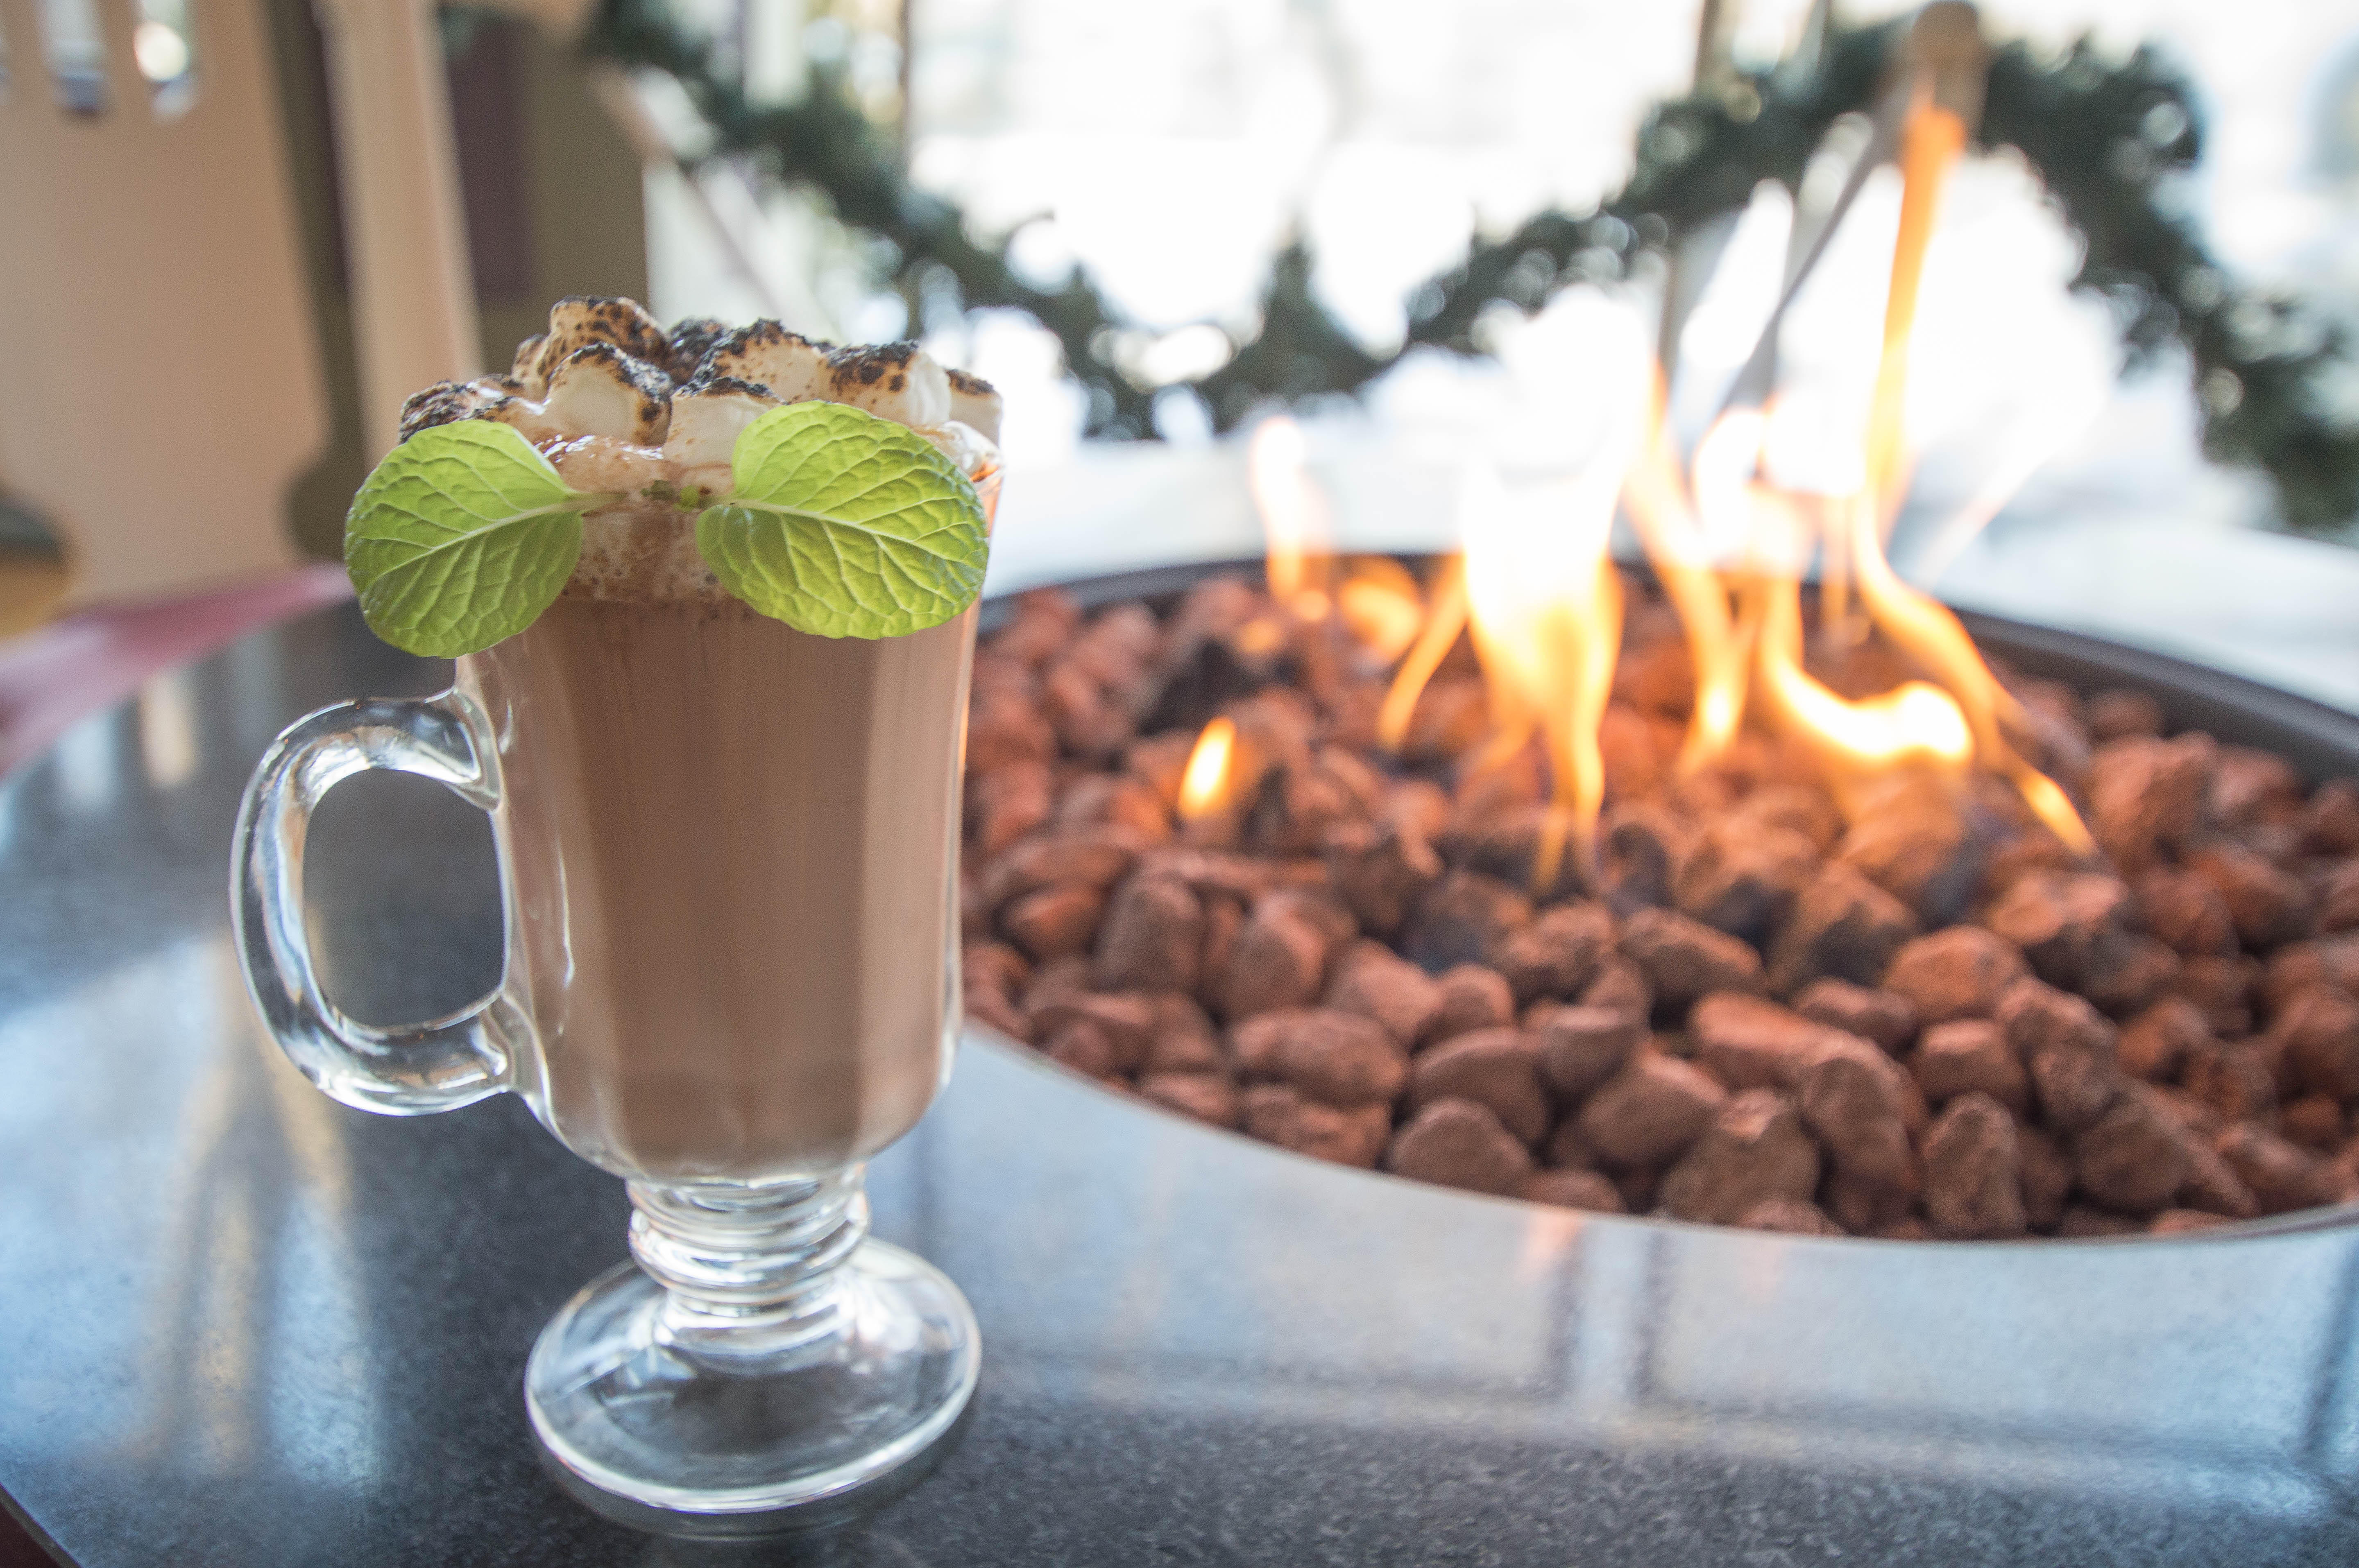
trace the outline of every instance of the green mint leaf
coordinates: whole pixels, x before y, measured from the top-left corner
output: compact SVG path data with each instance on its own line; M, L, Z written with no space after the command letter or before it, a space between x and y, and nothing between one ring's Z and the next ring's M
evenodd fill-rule
M742 432L733 450L734 496L699 514L695 534L700 553L727 590L760 612L817 635L874 639L910 634L947 622L975 601L989 555L985 515L973 483L946 456L905 427L843 405L812 401L771 409Z
M345 558L367 625L385 641L415 654L450 656L477 652L525 629L552 602L573 569L583 540L581 513L612 498L571 491L549 461L513 427L495 421L467 420L423 429L386 455L357 492L346 519Z

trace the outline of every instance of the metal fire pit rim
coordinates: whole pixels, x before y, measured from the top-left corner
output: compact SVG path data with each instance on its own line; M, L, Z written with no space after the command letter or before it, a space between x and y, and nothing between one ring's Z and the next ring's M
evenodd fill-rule
M2161 703L2169 730L2201 729L2223 741L2273 751L2290 760L2312 785L2332 775L2359 775L2359 716L2206 665L2087 634L1951 606L1977 643L2027 676L2060 680L2085 693L2109 686L2146 690ZM2216 1244L2359 1226L2359 1201L2167 1236L2142 1234L2085 1238L2029 1237L2005 1240L1895 1240L1866 1237L1784 1237L1788 1241L1913 1249L1928 1248L2026 1248L2047 1252L2061 1248ZM1023 592L1060 588L1093 610L1123 600L1170 597L1213 575L1258 573L1264 563L1256 557L1175 563L1037 583L984 597L980 624L985 633L1001 624ZM965 1033L1032 1069L1111 1091L971 1019ZM1176 1119L1207 1136L1233 1139L1275 1156L1308 1158L1121 1095L1111 1096L1142 1113ZM1731 1227L1645 1216L1583 1214L1583 1221L1727 1233ZM1433 552L1373 552L1412 563L1430 560ZM1452 1194L1471 1201L1525 1202L1469 1193ZM1623 568L1650 579L1646 568L1622 561Z

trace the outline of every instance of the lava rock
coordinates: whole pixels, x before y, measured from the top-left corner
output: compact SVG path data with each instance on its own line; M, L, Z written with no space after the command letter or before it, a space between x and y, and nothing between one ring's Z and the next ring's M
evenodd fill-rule
M1690 1012L1689 1026L1698 1061L1722 1081L1737 1089L1793 1087L1812 1060L1853 1038L1764 999L1735 993L1724 993L1705 998Z
M1692 918L1667 910L1644 908L1625 921L1619 950L1645 974L1654 996L1669 1006L1682 1006L1712 992L1752 992L1763 988L1763 966L1758 954L1750 945Z
M1432 977L1375 941L1359 941L1349 946L1337 965L1325 999L1326 1006L1368 1017L1381 1023L1404 1050L1414 1046L1432 1027L1443 1006L1443 989Z
M2116 944L2131 935L2125 925L2133 904L2128 889L2119 879L2097 873L2033 871L2017 878L1984 914L1984 925L2020 950L2040 979L2054 986L2078 989L2103 946Z
M1408 1056L1376 1022L1357 1015L1322 1008L1303 1008L1260 1014L1231 1028L1231 1045L1239 1071L1249 1079L1281 1079L1310 1098L1338 1106L1389 1105L1407 1085L1409 1070Z
M1516 1194L1525 1200L1586 1211L1616 1214L1625 1212L1625 1204L1614 1182L1597 1172L1582 1169L1554 1169L1533 1172L1523 1178Z
M1287 1084L1262 1084L1245 1088L1240 1098L1240 1114L1245 1130L1252 1136L1303 1154L1357 1168L1374 1168L1392 1134L1390 1107L1377 1104L1342 1108L1310 1099Z
M1503 1195L1513 1195L1535 1171L1528 1151L1487 1108L1466 1099L1441 1099L1421 1108L1394 1135L1384 1158L1386 1168L1399 1174L1471 1191Z
M1805 1065L1795 1085L1804 1121L1823 1144L1840 1173L1904 1192L1918 1190L1919 1173L1910 1141L1910 1128L1924 1124L1924 1107L1913 1082L1896 1062L1865 1042L1837 1035L1835 1044Z
M1503 1026L1515 1022L1514 996L1505 978L1484 965L1469 963L1451 967L1435 979L1440 1002L1423 1039L1428 1045L1475 1030Z
M1242 1105L1236 1086L1224 1076L1207 1073L1158 1073L1141 1076L1136 1088L1142 1098L1179 1113L1220 1128L1233 1129L1238 1126Z
M1953 1099L1930 1127L1925 1138L1923 1201L1927 1214L1945 1234L1967 1238L1999 1238L2024 1234L2028 1223L2023 1195L2022 1164L2016 1121L1997 1100L1981 1092L1968 1092Z
M2313 914L2309 892L2299 878L2250 850L2226 843L2215 843L2195 853L2189 860L2189 870L2210 884L2225 903L2241 945L2249 952L2263 954L2308 934Z
M2174 867L2155 867L2137 879L2137 900L2150 932L2181 956L2234 955L2237 950L2237 933L2225 901L2209 881L2190 871Z
M2120 1087L2120 1074L2114 1058L2114 1027L2083 1000L2027 978L2009 988L2000 1000L1996 1020L2027 1069L2037 1104L2049 1122L2069 1132L2093 1125L2110 1107Z
M1899 948L1882 979L1883 989L1908 1000L1921 1025L1934 1025L1960 1019L1990 1018L2003 991L2029 972L2022 951L1996 934L1975 926L1954 926L1910 940Z
M1764 1200L1745 1212L1734 1222L1739 1228L1808 1236L1840 1237L1846 1233L1812 1203L1790 1198L1775 1197Z
M1614 950L1614 932L1611 914L1601 905L1585 902L1553 906L1508 934L1491 953L1491 963L1507 980L1518 1005L1544 997L1571 998L1577 995L1596 974L1600 961Z
M1919 931L1915 916L1888 892L1872 883L1852 867L1838 862L1825 865L1801 893L1790 919L1769 951L1769 984L1774 994L1789 995L1819 979L1832 977L1865 986L1875 984L1900 946Z
M1530 901L1507 883L1470 871L1450 871L1419 899L1402 939L1403 955L1434 973L1458 964L1484 962L1531 917Z
M1223 1011L1232 1022L1268 1011L1306 1006L1319 998L1329 949L1327 934L1298 912L1265 898L1238 931L1223 973L1217 979Z
M2129 1215L2150 1215L2166 1207L2193 1173L2176 1125L2158 1109L2143 1086L2134 1086L2075 1141L2076 1180L2083 1192L2111 1210Z
M2249 1042L2220 1044L2209 1043L2190 1051L2180 1072L2183 1087L2227 1121L2273 1119L2277 1100L2276 1075L2265 1054Z
M1185 882L1165 878L1135 874L1118 887L1106 908L1097 936L1094 980L1101 989L1191 991L1198 986L1204 930L1203 903Z
M1544 1004L1534 1009L1527 1021L1530 1035L1537 1044L1538 1060L1547 1082L1567 1099L1578 1099L1619 1071L1647 1036L1645 1017L1614 1009L1584 1005Z
M1674 898L1679 911L1721 931L1761 946L1785 920L1821 861L1816 845L1801 834L1783 829L1759 829L1723 821L1705 829L1679 867L1674 882Z
M2166 849L2182 843L2202 822L2217 747L2209 736L2192 732L2166 741L2147 736L2129 736L2104 744L2093 756L2089 785L2093 831L2100 843L2125 871L2136 871L2156 861Z
M1795 1011L1814 1022L1869 1040L1890 1054L1898 1054L1918 1033L1919 1023L1913 1008L1907 1000L1889 990L1865 988L1845 980L1829 978L1811 982L1794 996L1790 1004Z
M2336 985L2316 984L2298 991L2279 1008L2270 1032L2282 1049L2283 1057L2299 1087L2336 1100L2359 1099L2359 1000Z
M1104 904L1104 895L1094 888L1078 884L1057 884L1027 892L1008 903L1001 911L998 925L1007 937L1033 959L1041 962L1085 952L1095 934Z
M1660 1168L1678 1156L1705 1130L1727 1098L1727 1092L1707 1074L1687 1063L1650 1052L1641 1052L1586 1100L1575 1120L1582 1136L1603 1161L1629 1169Z
M2215 1151L2251 1191L2262 1214L2273 1215L2335 1203L2340 1197L2340 1185L2329 1162L2252 1122L2245 1121L2232 1125L2215 1141Z
M2156 1002L2122 1026L2117 1036L2116 1057L2121 1068L2131 1076L2153 1084L2175 1080L2190 1054L2212 1042L2211 1027L2201 1010L2182 997L2172 996Z
M1461 1035L1420 1054L1412 1065L1405 1108L1413 1112L1447 1098L1469 1100L1486 1108L1510 1133L1526 1145L1538 1145L1549 1130L1549 1100L1541 1078L1539 1048L1534 1038L1515 1028L1493 1028Z
M1731 1225L1763 1200L1780 1198L1807 1202L1818 1188L1821 1156L1791 1098L1765 1088L1738 1093L1722 1107L1711 1125L1665 1176L1657 1196L1674 1217Z
M1985 1019L1961 1019L1936 1025L1924 1033L1909 1066L1928 1102L1938 1106L1966 1093L1982 1093L2001 1104L2017 1117L2026 1113L2029 1084L2024 1067L1999 1025Z
M1387 937L1399 929L1421 895L1442 875L1442 861L1415 827L1398 823L1349 822L1330 829L1322 846L1331 882L1365 931Z

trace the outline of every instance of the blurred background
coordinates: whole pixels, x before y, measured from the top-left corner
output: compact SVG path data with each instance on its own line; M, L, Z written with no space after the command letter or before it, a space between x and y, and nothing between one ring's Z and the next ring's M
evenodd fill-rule
M1695 95L1738 135L1777 135L1778 93L1825 67L1833 37L1904 13L1883 3L1336 0L542 0L440 8L403 0L0 0L0 329L11 345L0 398L0 630L265 579L336 553L344 503L390 436L389 401L436 377L498 370L564 294L630 294L665 318L776 316L807 335L861 341L910 336L1003 389L1009 471L995 584L1259 547L1235 430L1290 395L1344 540L1383 548L1441 543L1469 444L1523 438L1538 408L1576 419L1600 302L1643 313L1665 354L1672 429L1694 440L1761 330L1787 268L1797 199L1686 134L1657 106ZM2359 0L1992 0L1980 10L1993 46L2024 45L2040 81L2093 103L2119 87L2140 135L2047 155L2143 201L2209 253L2175 297L2185 322L2226 287L2295 305L2286 321L2248 304L2260 359L2299 369L2299 430L2277 434L2273 384L2196 362L2192 328L2147 341L2125 372L2125 297L2073 287L2088 224L2142 218L2068 202L2012 147L1972 157L1950 186L1926 265L1907 423L1920 467L1892 545L1897 565L1954 600L2190 652L2348 705L2359 704L2359 538L2350 514L2359 394L2334 334L2359 320ZM1787 395L1837 411L1861 404L1873 372L1899 197L1890 171L1870 179L1786 320L1778 349ZM1507 277L1459 329L1419 334L1438 278L1547 213L1590 215L1648 167L1728 184L1726 210L1656 231L1641 221L1607 264ZM1863 133L1855 115L1790 155L1807 210ZM2234 427L2271 460L2212 461Z

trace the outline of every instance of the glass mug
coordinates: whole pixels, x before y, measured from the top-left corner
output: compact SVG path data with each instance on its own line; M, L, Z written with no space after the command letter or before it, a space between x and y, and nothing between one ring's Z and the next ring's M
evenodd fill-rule
M249 784L235 831L232 908L248 988L280 1047L309 1078L344 1105L398 1116L442 1111L515 1091L566 1148L629 1184L633 1259L584 1288L543 1328L527 1362L524 1390L536 1435L592 1503L636 1522L725 1534L767 1515L873 1491L950 1430L975 1387L980 1341L971 1308L945 1275L868 1234L862 1162L913 1128L947 1078L961 1018L957 892L962 750L977 610L914 636L874 641L810 637L709 589L664 603L562 597L526 632L459 662L452 689L426 700L357 700L307 716L280 735ZM499 989L461 1014L408 1027L377 1028L349 1019L321 992L300 906L310 815L335 782L370 767L434 778L492 816L506 911L505 969ZM977 483L995 512L996 470ZM655 518L590 525L679 527Z

